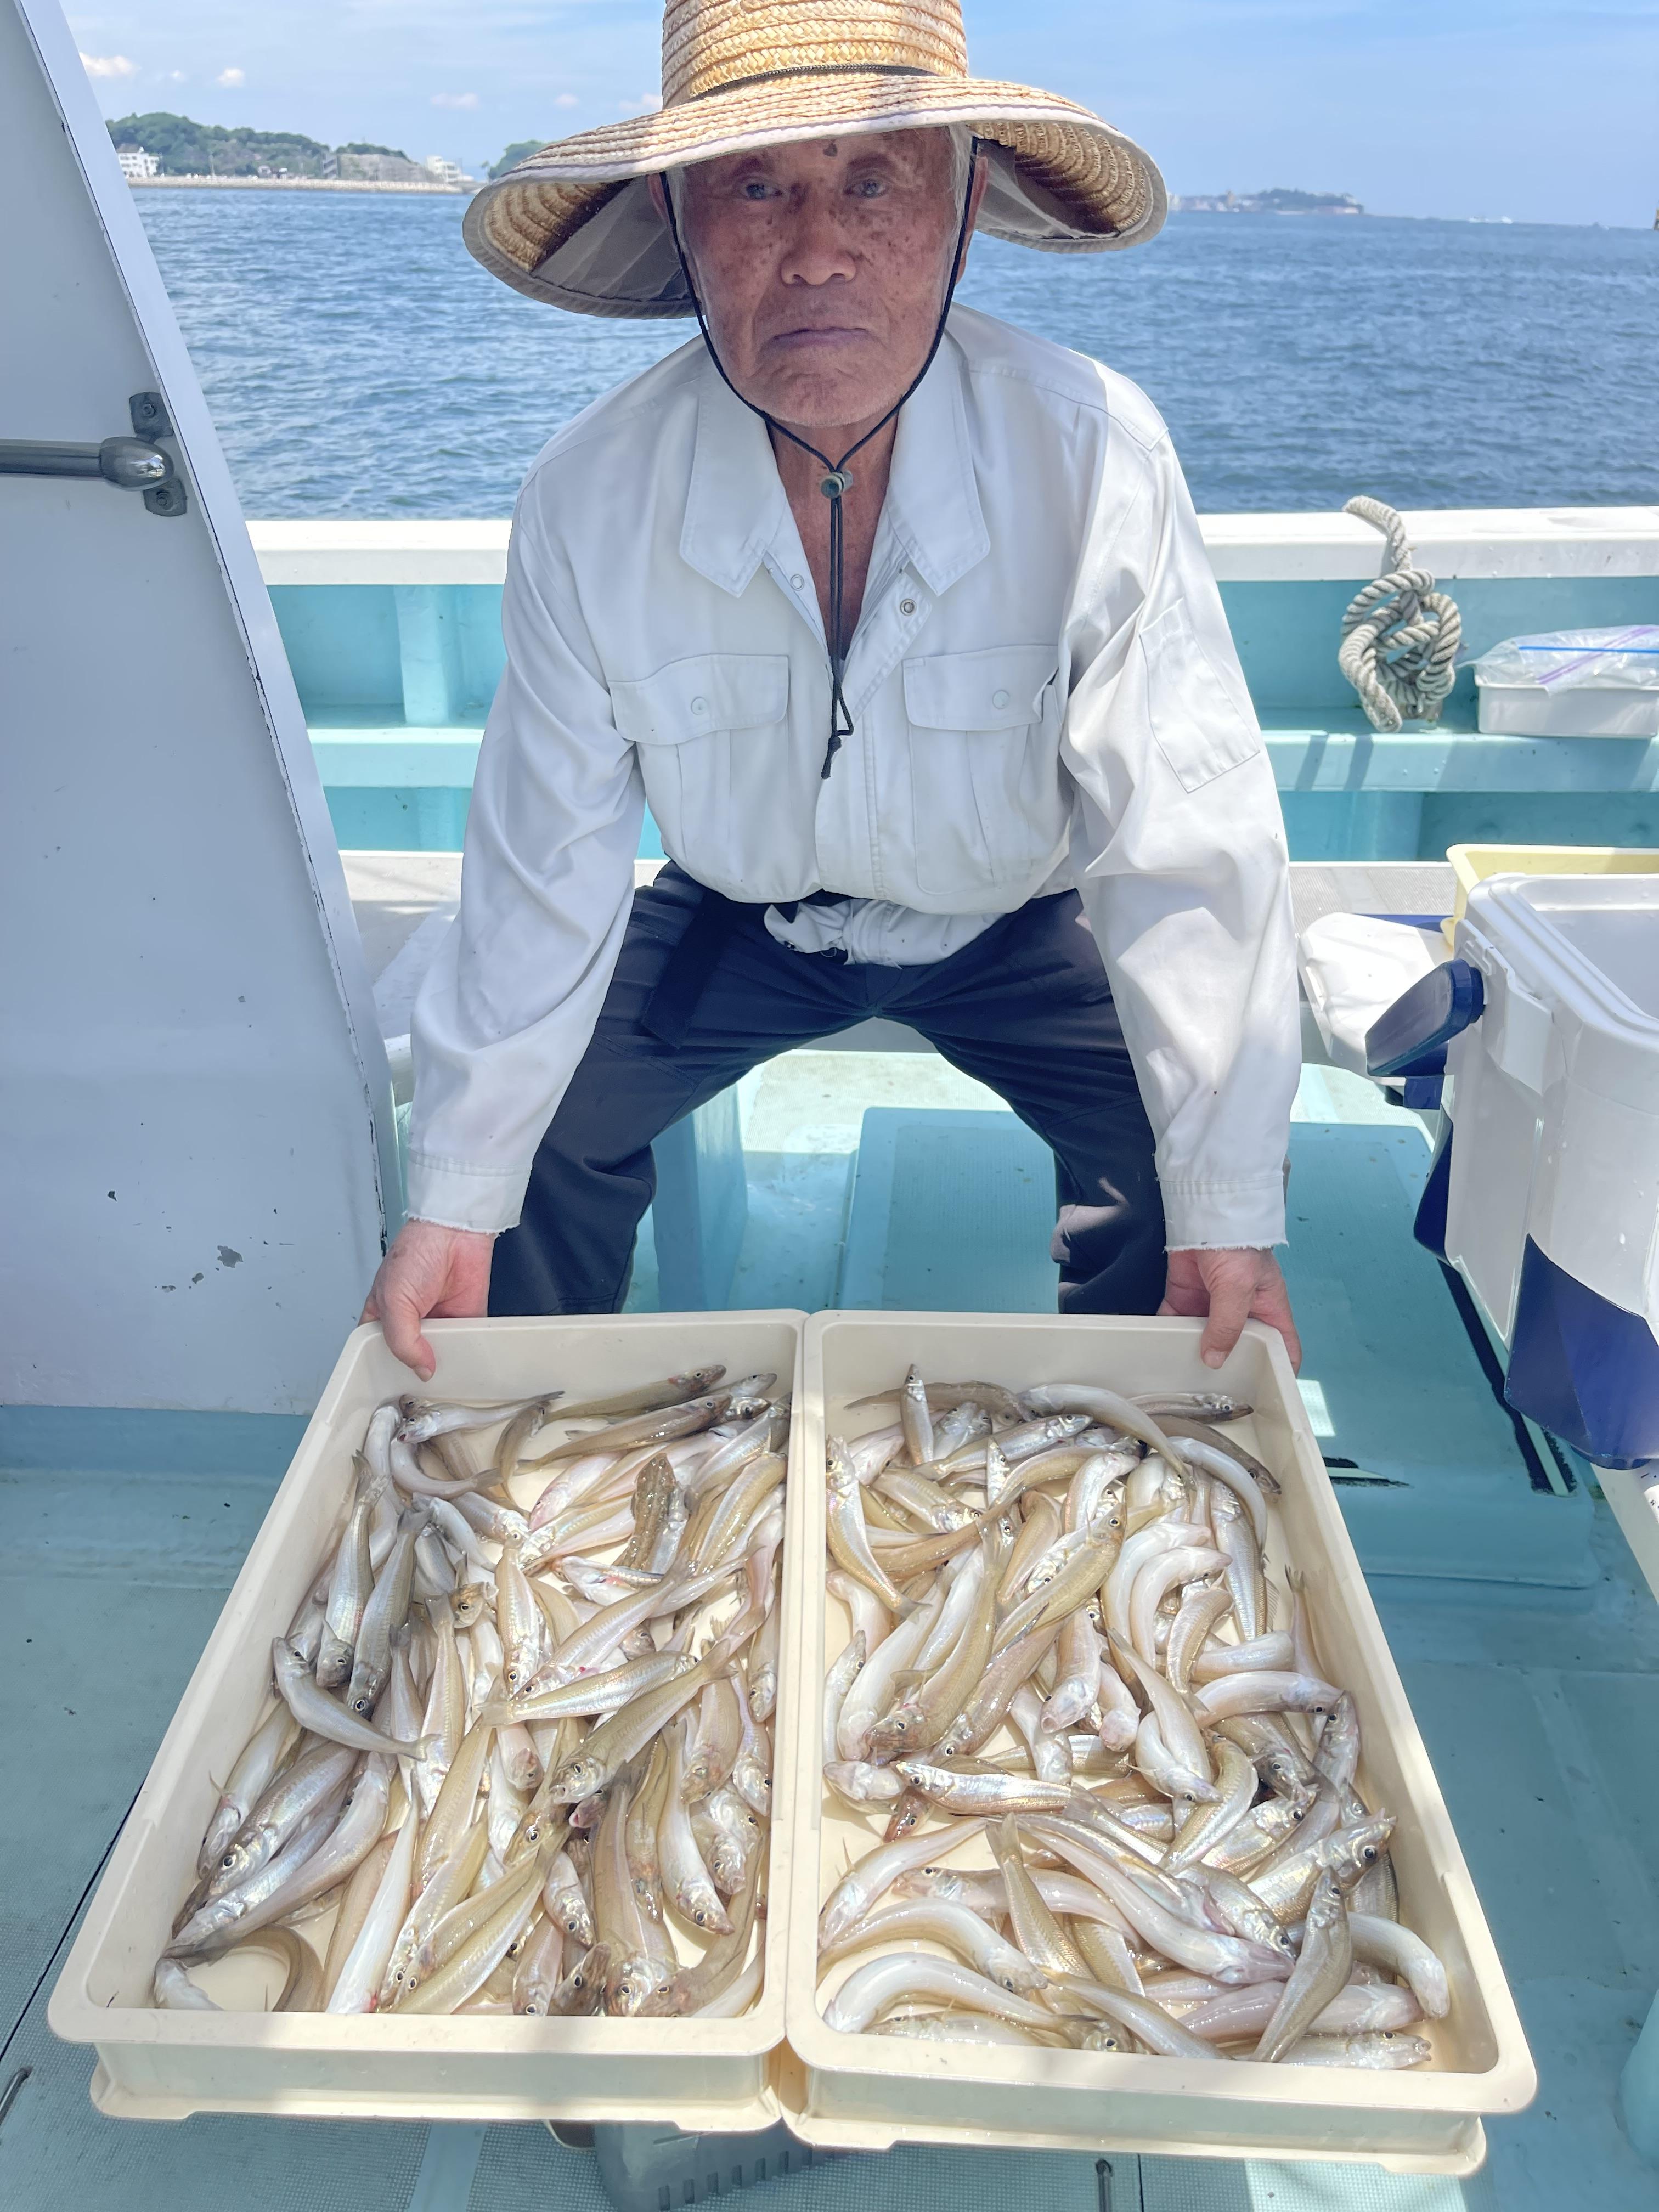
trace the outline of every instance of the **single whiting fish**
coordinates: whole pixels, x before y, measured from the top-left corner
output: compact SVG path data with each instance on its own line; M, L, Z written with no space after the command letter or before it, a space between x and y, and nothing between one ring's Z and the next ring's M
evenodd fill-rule
M1276 2061L1305 2035L1334 1996L1347 1984L1353 1955L1345 1900L1334 1877L1328 1872L1317 1875L1308 1906L1302 1943L1295 1966L1252 2057L1266 2063Z

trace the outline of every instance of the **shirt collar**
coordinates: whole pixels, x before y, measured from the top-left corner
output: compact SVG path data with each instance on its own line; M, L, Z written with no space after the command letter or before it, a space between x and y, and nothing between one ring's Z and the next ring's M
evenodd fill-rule
M990 543L979 498L963 391L964 370L961 350L948 332L926 377L900 413L884 513L897 542L932 592L939 595L988 555Z
M961 351L948 334L927 375L900 414L884 514L900 547L933 592L940 593L989 553L989 541L977 490L969 433ZM680 550L687 564L734 597L744 592L781 528L792 520L762 418L736 397L705 354L699 388L695 443Z
M685 562L733 597L744 592L781 523L788 519L787 503L763 421L728 388L705 350L701 367L695 442L680 550Z

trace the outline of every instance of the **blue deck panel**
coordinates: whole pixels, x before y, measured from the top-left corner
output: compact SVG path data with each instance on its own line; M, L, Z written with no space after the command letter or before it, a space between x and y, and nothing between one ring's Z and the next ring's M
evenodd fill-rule
M977 1312L1054 1310L1059 1269L1048 1255L1055 1207L1054 1158L1046 1146L1010 1112L878 1108L865 1112L855 1162L839 1291L833 1303L848 1308Z
M1367 1572L1465 1583L1464 1602L1479 1602L1480 1586L1526 1583L1570 1594L1594 1581L1589 1496L1534 1490L1510 1418L1489 1388L1436 1261L1412 1240L1411 1227L1430 1152L1417 1120L1396 1114L1393 1123L1293 1125L1286 1272L1305 1346L1304 1376L1322 1449L1356 1470L1337 1473L1346 1513ZM1046 1255L1054 1215L1053 1162L1046 1146L1011 1113L880 1109L866 1113L855 1163L837 1305L963 1311L1052 1310L1058 1273Z

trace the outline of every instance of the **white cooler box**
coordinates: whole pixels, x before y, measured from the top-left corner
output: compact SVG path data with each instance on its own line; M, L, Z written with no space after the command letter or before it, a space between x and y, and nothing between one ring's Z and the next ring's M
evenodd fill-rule
M1419 1234L1432 1245L1437 1196L1443 1198L1443 1251L1470 1283L1510 1351L1509 1398L1516 1407L1604 1466L1629 1467L1659 1459L1659 878L1498 876L1474 887L1455 933L1455 955L1479 971L1485 1011L1447 1046L1445 1102L1452 1125Z

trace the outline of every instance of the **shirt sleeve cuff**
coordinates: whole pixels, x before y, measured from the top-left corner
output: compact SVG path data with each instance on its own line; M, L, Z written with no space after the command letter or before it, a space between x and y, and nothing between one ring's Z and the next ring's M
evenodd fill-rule
M522 1204L524 1177L473 1169L411 1154L406 1166L408 1216L447 1227L483 1234L498 1234L517 1224Z
M1285 1243L1285 1180L1282 1173L1233 1182L1162 1181L1167 1249L1267 1249Z

